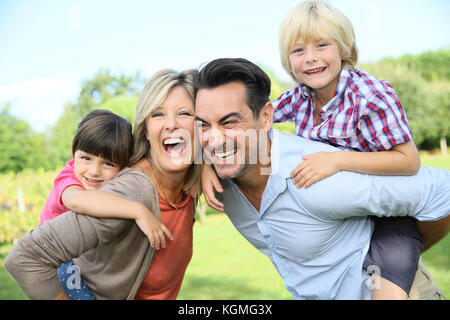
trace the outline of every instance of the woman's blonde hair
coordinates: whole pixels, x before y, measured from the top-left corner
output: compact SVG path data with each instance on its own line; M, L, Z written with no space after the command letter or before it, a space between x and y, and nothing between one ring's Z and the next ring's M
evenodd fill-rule
M146 119L150 114L164 102L172 88L179 86L184 87L194 101L194 89L193 80L194 70L188 70L179 73L168 69L164 69L154 74L146 84L139 97L136 108L134 128L134 145L133 154L130 160L130 166L145 158L149 159L151 147L146 135L147 131ZM200 166L192 163L182 190L187 191L199 183L199 174Z
M283 67L286 71L296 82L298 81L293 73L289 58L291 46L300 38L305 43L313 42L322 39L333 39L337 44L342 60L342 66L353 70L357 62L358 56L353 26L348 18L342 13L330 5L322 1L306 1L293 8L287 13L282 22L280 28L280 48L281 62Z

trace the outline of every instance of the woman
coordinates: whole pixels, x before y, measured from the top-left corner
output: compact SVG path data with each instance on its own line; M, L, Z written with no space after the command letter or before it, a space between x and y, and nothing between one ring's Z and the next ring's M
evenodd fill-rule
M28 296L33 299L67 298L61 286L56 270L62 263L73 260L83 279L96 299L175 299L179 291L184 274L192 254L192 231L195 202L188 192L198 183L198 168L193 163L194 116L192 71L177 73L167 69L155 74L146 85L137 103L134 133L135 145L130 168L126 168L100 190L142 203L168 227L173 236L173 240L169 240L165 249L157 251L151 247L147 237L132 220L118 219L101 219L75 213L70 211L34 229L16 244L5 261L5 266Z

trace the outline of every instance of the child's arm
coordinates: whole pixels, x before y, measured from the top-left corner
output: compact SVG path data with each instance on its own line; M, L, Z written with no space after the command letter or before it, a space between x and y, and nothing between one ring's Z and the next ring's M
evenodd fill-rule
M323 179L341 170L380 175L412 175L416 174L420 167L420 159L418 151L413 141L408 142L396 145L389 150L376 152L351 152L347 151L327 152L320 152L307 155L302 157L305 160L297 166L291 173L294 184L298 187L309 187L314 183Z
M168 229L155 217L153 213L146 208L143 204L116 196L100 191L87 191L78 186L70 186L63 191L61 198L63 204L68 208L75 212L101 218L111 218L134 219L140 228L146 235L149 239L152 247L154 247L158 250L160 246L165 249L166 245L164 234L170 239L173 239L172 235Z
M215 172L211 166L212 165L204 164L203 163L201 171L201 180L202 190L205 195L205 198L208 205L214 209L223 212L224 208L223 204L216 198L214 192L214 188L218 192L222 193L223 189Z

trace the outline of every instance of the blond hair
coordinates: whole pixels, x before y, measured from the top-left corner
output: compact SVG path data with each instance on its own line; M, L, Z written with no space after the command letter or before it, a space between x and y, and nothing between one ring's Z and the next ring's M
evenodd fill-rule
M342 61L342 67L346 67L353 71L357 62L358 56L353 26L348 18L342 13L330 5L322 1L306 1L293 8L287 13L282 22L280 28L280 48L281 62L283 67L290 76L297 82L297 80L292 70L289 57L291 48L298 39L302 39L304 43L314 42L323 39L331 39L336 41Z
M148 116L164 102L172 88L179 86L184 87L194 101L194 89L193 80L194 70L188 70L179 73L169 69L164 69L154 74L146 84L139 97L136 108L134 128L134 145L133 154L130 160L130 166L145 158L149 159L151 149L151 145L146 136L147 130L146 120ZM185 192L195 185L199 183L199 175L200 165L192 164L185 181L183 188Z

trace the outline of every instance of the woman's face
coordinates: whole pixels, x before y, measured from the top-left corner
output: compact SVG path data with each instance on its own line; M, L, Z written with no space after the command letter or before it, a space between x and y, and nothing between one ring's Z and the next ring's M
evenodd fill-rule
M146 136L150 143L150 155L153 162L159 167L169 172L173 172L187 170L191 165L193 161L194 118L194 107L193 100L184 87L180 86L176 86L171 89L166 98L161 105L150 113L146 120L147 131Z

